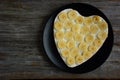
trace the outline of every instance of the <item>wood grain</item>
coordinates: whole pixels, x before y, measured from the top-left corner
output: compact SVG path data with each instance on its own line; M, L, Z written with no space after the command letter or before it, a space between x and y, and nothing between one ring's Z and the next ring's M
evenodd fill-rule
M118 0L68 0L70 1L62 0L1 0L0 3L0 80L11 79L34 79L34 78L38 79L43 78L63 78L64 75L64 78L83 78L81 79L88 78L93 78L97 79L104 78L110 79L114 78L115 79L119 78L120 80L120 1ZM102 66L91 72L83 74L73 74L62 71L53 65L48 58L45 53L43 49L42 42L42 37L44 26L46 22L50 16L55 10L64 5L70 3L79 3L77 2L88 3L98 8L102 11L103 11L110 21L113 27L114 35L114 45L110 56L107 60Z

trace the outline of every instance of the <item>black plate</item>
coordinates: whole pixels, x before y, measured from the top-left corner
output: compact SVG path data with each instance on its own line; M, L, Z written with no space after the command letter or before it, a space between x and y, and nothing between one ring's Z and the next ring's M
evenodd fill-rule
M83 73L91 71L97 68L101 65L103 64L110 54L111 50L112 50L113 42L113 34L112 27L108 19L107 18L101 11L94 7L88 4L82 3L74 3L70 4L63 6L57 10L55 11L46 24L45 29L44 27L43 40L43 45L46 53L49 58L56 66L65 71L75 73ZM67 67L65 63L63 61L58 52L54 41L53 30L53 23L56 16L61 10L66 9L68 8L71 8L77 10L78 12L84 16L98 15L102 17L107 21L108 25L108 29L109 33L108 32L108 37L101 48L99 50L94 56L84 63L76 67L72 68Z

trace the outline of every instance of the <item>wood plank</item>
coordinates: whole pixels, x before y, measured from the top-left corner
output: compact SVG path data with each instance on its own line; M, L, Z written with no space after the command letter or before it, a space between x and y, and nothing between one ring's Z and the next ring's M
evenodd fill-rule
M120 1L118 0L68 0L70 1L62 0L13 0L1 0L0 3L0 80L5 79L31 79L38 78L36 79L45 78L63 78L64 75L64 78L78 78L82 79L87 78L93 78L97 79L104 78L112 79L112 78L116 79L119 78L120 80L120 59L119 61L120 55L120 5ZM102 66L91 72L83 74L73 74L62 71L53 65L48 58L45 53L42 46L42 36L45 23L53 12L60 7L69 3L79 3L77 2L87 3L92 5L100 9L107 16L111 23L113 27L114 35L114 44L113 49L110 56L107 60Z

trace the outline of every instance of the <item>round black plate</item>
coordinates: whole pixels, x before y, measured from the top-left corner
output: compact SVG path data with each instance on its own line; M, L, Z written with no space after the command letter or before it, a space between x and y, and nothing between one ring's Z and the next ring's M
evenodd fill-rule
M107 18L101 11L94 7L88 4L82 3L74 3L70 4L63 6L57 10L55 11L46 24L45 29L44 27L43 40L43 45L46 53L49 58L56 66L65 71L75 73L83 73L91 71L95 69L105 62L105 61L108 57L109 56L112 49L113 43L113 34L112 27L108 19ZM107 21L108 25L108 29L109 33L108 32L108 37L101 48L99 50L94 56L84 63L76 67L72 68L67 67L65 63L63 61L58 52L54 41L53 30L53 23L56 16L61 10L66 9L68 8L71 8L77 10L81 15L85 16L98 15L102 17Z

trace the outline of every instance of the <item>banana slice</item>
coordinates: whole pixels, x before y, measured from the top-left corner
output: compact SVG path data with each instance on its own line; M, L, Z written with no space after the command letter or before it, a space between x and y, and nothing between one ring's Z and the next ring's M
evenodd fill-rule
M90 26L90 32L93 34L97 33L99 30L98 26L95 24L94 24Z
M56 39L60 40L64 38L64 32L60 31L58 32L56 32L55 35Z
M61 53L62 57L66 58L69 57L70 53L71 52L67 49L63 50Z
M102 40L101 40L98 38L94 40L93 44L97 47L101 46L102 44Z
M75 64L75 60L74 57L69 56L67 59L67 64L71 66Z
M103 21L98 24L98 25L101 31L103 31L107 29L108 28L108 24L104 21Z
M84 21L85 26L86 25L88 25L92 24L92 18L90 17L86 17Z
M58 21L54 23L54 26L56 30L60 31L63 27L63 26L62 22Z
M66 24L64 25L66 29L69 29L74 26L74 23L72 21L68 20L64 23Z
M87 36L86 34L85 40L88 44L89 43L93 42L94 38L94 36L90 34L88 34Z
M105 40L103 39L107 38L107 32L103 31L105 32L101 31L98 33L98 38L102 40Z
M67 14L66 12L61 12L58 16L59 20L63 22L68 19Z
M84 19L82 16L78 16L75 21L77 21L75 22L79 24L83 23Z
M72 39L74 34L72 33L74 32L69 31L65 33L65 39L69 40Z
M79 24L75 24L72 28L72 32L77 33L81 32L80 31L80 25Z
M81 51L87 51L88 49L88 44L85 42L80 42L82 43L78 45L80 46L78 46Z
M78 14L79 13L75 10L71 10L68 12L68 16L70 20L73 20L77 18Z
M83 35L81 34L75 34L75 41L82 42L83 40Z
M91 52L83 52L83 55L84 59L88 59L92 56Z
M75 59L75 60L77 64L81 64L84 60L84 57L81 55L77 55Z
M73 49L72 47L71 54L69 54L73 57L74 57L79 54L79 49L75 47Z
M67 42L67 48L69 48L70 49L75 47L75 41L71 40Z
M97 23L101 21L101 17L99 16L93 16L93 19L94 23Z
M95 53L93 52L97 51L96 46L94 46L93 44L89 46L88 49L90 52Z
M84 34L88 34L89 32L89 27L87 26L83 26L82 28L81 26L80 33Z
M66 42L62 40L63 41L58 41L58 48L62 48L62 49L66 47Z

